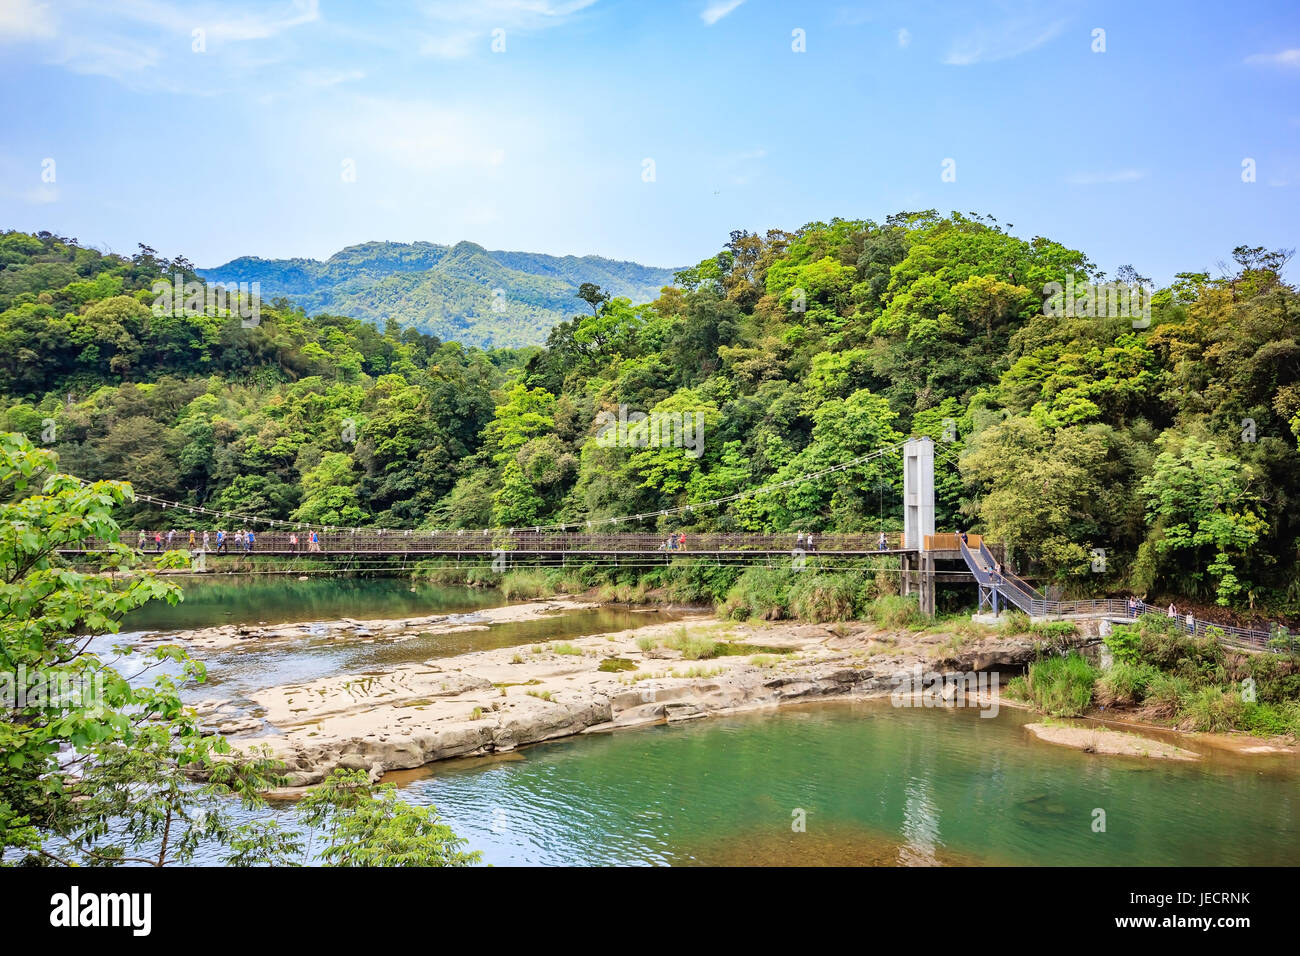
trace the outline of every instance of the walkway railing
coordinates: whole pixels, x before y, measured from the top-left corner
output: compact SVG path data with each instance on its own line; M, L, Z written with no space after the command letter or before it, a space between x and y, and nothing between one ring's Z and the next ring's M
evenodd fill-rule
M1007 570L998 571L996 560L981 540L976 551L961 545L962 554L979 583L995 589L999 596L1031 617L1120 617L1134 619L1150 612L1163 613L1139 600L1132 607L1127 600L1111 598L1084 599L1065 601L1051 601L1018 576ZM1278 633L1211 623L1187 614L1171 616L1180 629L1197 636L1213 635L1224 641L1260 648L1273 648L1271 642Z

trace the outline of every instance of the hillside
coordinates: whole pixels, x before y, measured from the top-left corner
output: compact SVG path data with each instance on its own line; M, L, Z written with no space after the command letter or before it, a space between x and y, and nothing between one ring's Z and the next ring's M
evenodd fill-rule
M1300 612L1300 294L1281 277L1288 254L1237 245L1231 275L1184 273L1154 294L1148 323L1052 308L1050 286L1100 278L1087 256L1042 237L1022 240L989 219L924 212L871 220L815 221L793 232L734 233L719 254L680 272L679 283L642 304L618 297L554 327L542 348L485 351L426 335L272 303L251 328L232 313L161 314L153 309L152 281L186 265L143 250L135 257L105 256L48 233L0 235L0 430L20 431L56 451L67 469L86 477L126 478L145 494L247 514L345 526L499 528L615 519L719 499L756 487L789 482L781 491L620 526L619 530L875 532L900 526L902 491L897 459L872 462L802 481L914 434L936 439L937 526L982 532L1005 544L1018 565L1077 596L1092 593L1172 594L1241 611ZM699 443L674 447L602 441L600 422L620 409L692 418ZM481 249L389 248L392 264L452 261L494 277L507 268ZM148 527L167 518L140 505L128 520Z
M575 312L575 294L582 282L593 282L610 293L638 302L651 300L673 281L673 270L590 256L559 257L527 252L490 251L469 241L451 247L432 243L368 242L341 250L327 260L238 258L215 268L195 270L207 280L226 283L259 282L263 299L287 296L312 315L324 312L364 319L384 327L390 320L448 340L484 347L507 347L542 344L551 328Z

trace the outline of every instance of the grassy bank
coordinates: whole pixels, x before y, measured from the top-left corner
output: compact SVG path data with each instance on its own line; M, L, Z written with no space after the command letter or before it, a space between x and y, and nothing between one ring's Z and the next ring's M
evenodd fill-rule
M1166 724L1181 730L1213 732L1239 731L1262 736L1300 735L1300 655L1245 652L1226 647L1212 634L1197 638L1186 634L1175 623L1160 615L1147 615L1132 624L1118 626L1104 639L1114 663L1103 672L1077 652L1047 657L1032 665L1026 677L1013 679L1007 692L1032 702L1040 711L1057 716L1079 716L1096 709L1126 712L1144 720Z
M895 626L923 626L926 622L917 609L916 601L898 596L899 573L896 560L875 559L821 566L811 559L804 568L756 566L725 566L709 561L678 557L669 564L648 568L621 568L592 564L553 568L520 568L497 573L485 565L459 567L445 563L424 563L414 569L417 578L438 583L500 588L510 599L528 599L561 594L591 594L598 600L623 603L710 606L728 620L801 620L815 622L873 619Z

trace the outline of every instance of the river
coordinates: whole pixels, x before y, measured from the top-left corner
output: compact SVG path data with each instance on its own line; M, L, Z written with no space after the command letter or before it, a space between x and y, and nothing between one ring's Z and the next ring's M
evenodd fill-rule
M1089 754L1038 741L1023 728L1034 716L1006 706L991 720L975 709L897 709L885 701L844 701L610 733L587 734L498 756L460 760L387 775L409 802L433 805L493 865L889 864L1292 865L1300 856L1300 769L1295 754L1248 757L1200 748L1204 759L1188 763ZM414 586L400 579L192 580L181 608L150 608L127 623L134 630L181 626L436 613L466 613L502 601L494 592ZM395 642L301 644L207 656L210 678L201 695L236 696L253 687L437 656L632 627L664 616L606 609ZM264 812L290 819L284 804Z

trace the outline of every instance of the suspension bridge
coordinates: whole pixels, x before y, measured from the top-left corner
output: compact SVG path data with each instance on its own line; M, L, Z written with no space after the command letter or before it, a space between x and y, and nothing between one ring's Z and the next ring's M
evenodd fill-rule
M209 557L334 559L351 568L368 558L401 561L438 560L481 563L488 559L497 572L522 567L561 567L594 563L609 567L654 567L681 558L707 559L722 565L787 562L790 567L824 566L827 559L897 558L902 594L916 596L921 612L933 617L938 584L976 584L980 612L995 617L1012 607L1035 619L1103 619L1118 623L1148 608L1115 598L1055 601L1006 566L1004 550L970 533L935 533L934 446L930 437L907 440L812 474L703 502L650 512L559 525L469 530L389 529L320 525L225 512L137 494L137 499L225 528L223 534L178 528L137 532L137 548L144 553L186 549L201 570ZM903 471L903 531L849 534L788 532L783 534L693 532L624 532L604 530L628 522L677 517L685 519L697 511L760 494L772 493L901 452ZM1276 633L1214 624L1185 615L1178 617L1179 626L1193 634L1208 634L1251 647L1267 647ZM93 555L103 544L90 538L77 549L60 549L66 556ZM261 524L271 529L247 532Z

